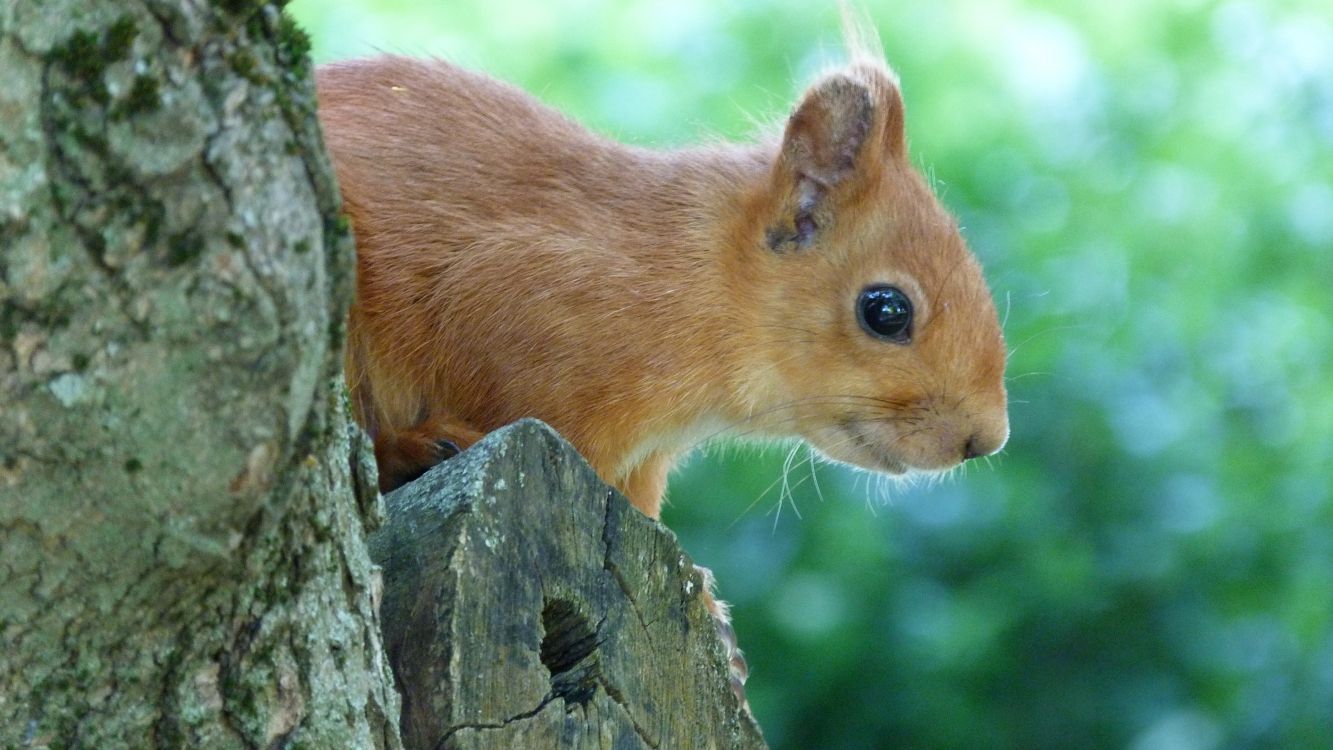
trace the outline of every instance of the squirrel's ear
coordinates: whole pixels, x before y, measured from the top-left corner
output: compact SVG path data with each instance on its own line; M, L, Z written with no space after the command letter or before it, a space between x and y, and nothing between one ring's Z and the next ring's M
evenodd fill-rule
M886 71L857 66L845 73L833 73L809 89L786 125L778 162L775 187L782 207L776 225L767 230L768 245L776 251L792 246L799 250L811 244L820 227L831 219L839 195L849 195L881 169L884 158L906 158L902 99L895 84Z

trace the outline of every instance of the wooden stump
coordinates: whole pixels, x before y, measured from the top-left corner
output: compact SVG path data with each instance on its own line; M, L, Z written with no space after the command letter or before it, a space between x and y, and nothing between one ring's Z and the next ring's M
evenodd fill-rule
M662 750L765 747L756 723L740 708L730 688L722 644L701 599L702 579L669 530L639 513L621 495L603 483L569 444L541 422L526 420L499 431L386 498L389 521L371 540L372 557L385 569L382 614L386 649L403 699L402 730L408 748L653 748Z

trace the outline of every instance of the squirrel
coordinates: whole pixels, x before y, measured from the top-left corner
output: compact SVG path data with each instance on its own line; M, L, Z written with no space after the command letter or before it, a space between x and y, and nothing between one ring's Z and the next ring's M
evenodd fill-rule
M828 459L887 474L940 471L999 450L1008 439L1004 339L990 291L958 228L909 159L899 81L878 54L860 54L807 87L779 135L752 144L707 146L665 151L627 146L602 138L510 85L439 60L386 56L325 64L316 70L319 114L358 249L355 300L349 314L346 373L355 418L373 438L382 491L389 491L499 427L524 417L539 417L569 439L596 471L646 515L657 520L672 463L703 438L728 430L804 439ZM745 670L720 601L707 598L733 657L733 686L743 683Z

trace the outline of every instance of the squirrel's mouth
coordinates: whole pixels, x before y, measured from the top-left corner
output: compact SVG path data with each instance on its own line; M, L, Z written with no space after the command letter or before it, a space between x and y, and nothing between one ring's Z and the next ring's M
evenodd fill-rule
M866 470L892 475L902 475L914 470L912 466L891 452L857 420L845 419L834 426L826 427L807 437L808 441L828 459Z

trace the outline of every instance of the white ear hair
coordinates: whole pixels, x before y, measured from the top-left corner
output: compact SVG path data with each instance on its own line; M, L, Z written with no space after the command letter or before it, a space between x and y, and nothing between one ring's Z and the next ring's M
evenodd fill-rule
M898 78L890 69L885 59L882 44L875 26L867 11L862 7L855 7L845 0L840 0L839 5L843 41L850 63L865 63L882 68L888 72L894 84L898 84Z

